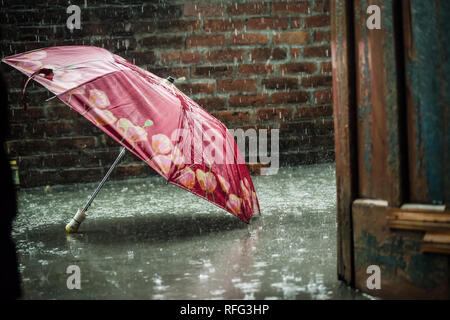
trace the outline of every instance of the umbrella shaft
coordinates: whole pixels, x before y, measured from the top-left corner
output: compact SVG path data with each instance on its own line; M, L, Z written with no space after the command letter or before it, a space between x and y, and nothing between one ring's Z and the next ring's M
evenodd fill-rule
M120 153L100 183L81 212L86 212L97 195L109 177L113 170L117 165L119 162L123 157L126 151L126 147L122 147Z

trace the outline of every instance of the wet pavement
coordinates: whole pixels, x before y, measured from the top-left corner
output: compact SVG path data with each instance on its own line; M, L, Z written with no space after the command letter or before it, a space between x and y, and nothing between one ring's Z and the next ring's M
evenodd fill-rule
M263 216L249 226L230 214L203 200L170 184L157 176L141 179L110 181L105 185L88 212L89 216L81 226L78 234L66 234L64 227L79 207L83 206L95 188L96 183L54 186L47 191L44 187L21 190L19 194L19 214L14 225L13 236L17 245L25 299L370 299L367 295L350 289L336 279L336 198L334 164L315 165L281 169L277 175L253 177ZM71 265L77 265L81 272L81 289L68 290L66 269Z

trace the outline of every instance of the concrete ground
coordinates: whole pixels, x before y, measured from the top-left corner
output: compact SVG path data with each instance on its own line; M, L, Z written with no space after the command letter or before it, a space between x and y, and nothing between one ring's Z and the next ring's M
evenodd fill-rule
M338 299L367 299L371 297L350 289L336 279L336 197L334 167L333 163L282 169L275 176L259 176L253 178L262 211L262 219L248 226L230 214L199 198L164 181L159 177L108 182L90 208L89 215L77 234L66 234L64 226L75 213L78 207L82 207L96 187L94 183L24 189L19 192L19 214L15 222L13 235L17 245L25 299ZM81 289L68 290L66 269L71 265L77 265L81 272Z

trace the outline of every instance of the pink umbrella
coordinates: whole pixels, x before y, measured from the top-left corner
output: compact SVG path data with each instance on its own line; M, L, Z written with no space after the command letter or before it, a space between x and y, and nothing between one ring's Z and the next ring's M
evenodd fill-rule
M35 50L5 58L1 60L29 76L24 88L31 78L41 84L67 105L78 112L125 147L85 207L80 209L66 228L69 232L75 232L86 216L86 211L113 169L123 155L126 148L145 162L168 181L213 203L231 213L243 221L248 223L251 217L260 214L259 204L249 172L232 136L225 126L179 90L169 81L140 68L120 57L100 48L87 46L64 46Z

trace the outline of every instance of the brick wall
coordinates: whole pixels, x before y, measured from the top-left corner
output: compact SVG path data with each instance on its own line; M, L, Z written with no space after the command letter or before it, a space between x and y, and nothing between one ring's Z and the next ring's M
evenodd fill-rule
M46 46L82 44L103 47L162 77L170 75L176 78L177 86L231 128L280 128L281 164L310 163L333 160L333 124L332 115L329 8L328 0L276 2L224 1L196 2L170 1L108 1L104 0L70 1L81 6L81 30L69 31L66 26L68 1L53 0L49 1L18 0L4 3L0 17L2 29L1 57ZM37 84L29 85L27 90L31 108L25 113L20 103L20 92L25 80L23 75L2 65L10 88L10 109L11 132L7 147L12 158L18 158L22 185L27 186L98 180L105 172L119 151L117 144L86 120L55 99L50 102L43 101L51 96ZM114 173L114 177L143 176L152 171L130 153Z

